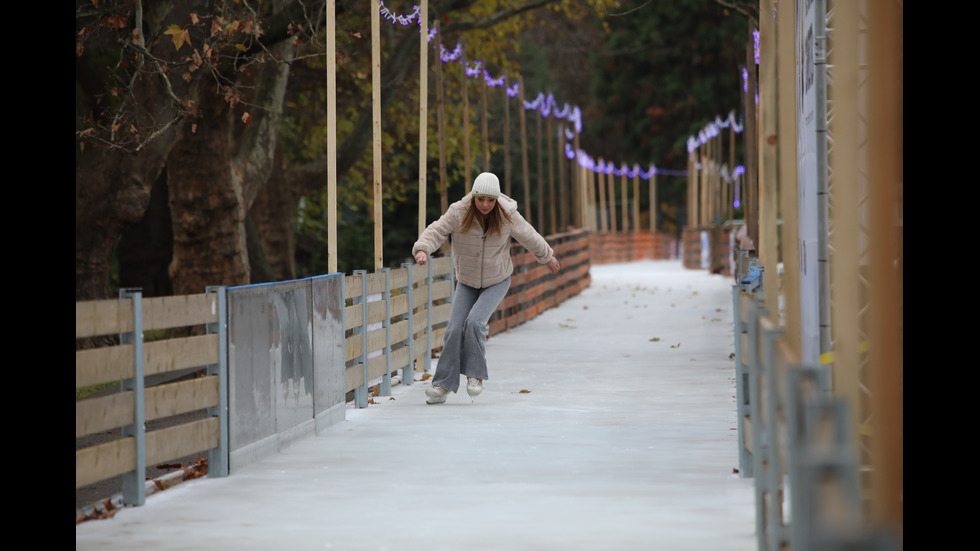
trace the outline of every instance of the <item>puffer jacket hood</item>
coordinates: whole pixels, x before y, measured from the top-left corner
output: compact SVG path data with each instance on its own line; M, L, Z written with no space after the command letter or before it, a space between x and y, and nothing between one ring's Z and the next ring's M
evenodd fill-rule
M473 288L484 288L502 282L513 273L513 264L510 257L510 238L514 238L530 252L540 264L546 264L555 254L547 243L519 213L516 201L502 194L497 198L498 206L511 217L511 223L505 223L500 235L492 233L486 235L478 224L473 225L466 234L460 231L462 221L472 202L474 194L470 192L460 200L452 204L441 217L426 228L413 247L412 254L422 251L429 255L438 250L448 237L452 236L452 247L456 280Z

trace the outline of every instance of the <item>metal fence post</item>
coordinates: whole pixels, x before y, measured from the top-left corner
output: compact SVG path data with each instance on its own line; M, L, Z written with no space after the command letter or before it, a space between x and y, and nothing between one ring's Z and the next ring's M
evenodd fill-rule
M755 519L757 539L760 551L776 551L768 548L768 542L766 524L767 519L766 506L770 501L767 496L764 484L759 478L759 473L763 473L766 466L763 462L767 456L766 448L769 444L766 432L767 427L763 421L760 400L760 385L759 380L761 368L758 319L764 315L764 310L760 308L758 300L754 300L750 303L747 320L748 342L748 389L752 398L749 403L749 408L753 434L753 447L752 451L753 469L756 479L754 483L756 512Z
M379 389L379 395L384 396L391 396L391 297L391 276L389 268L381 268L379 271L383 272L385 276L385 289L383 297L385 304L385 317L384 324L386 335L385 347L386 367L386 373L382 379Z
M357 387L354 391L355 407L364 408L368 406L368 362L367 358L368 352L368 333L367 329L368 323L367 282L367 274L366 270L355 270L353 274L362 276L362 284L361 295L359 300L362 307L362 317L361 326L359 330L362 336L362 349L360 359L362 363L363 373L363 381L361 386Z
M786 471L780 459L781 437L779 412L783 408L775 372L775 342L784 334L781 327L764 330L762 334L761 367L766 383L765 388L759 395L765 394L765 433L767 446L762 451L766 467L757 473L757 484L761 482L765 491L769 497L766 524L768 528L769 548L775 550L783 549L788 542L788 529L783 517L783 498L785 489L783 485L783 475Z
M217 406L210 407L207 412L209 416L217 416L219 420L219 447L208 450L208 477L223 477L229 475L229 430L228 407L228 344L227 299L226 286L210 286L205 289L207 293L216 295L218 321L207 325L206 329L208 334L218 334L219 358L218 364L207 365L207 375L218 375L219 393L219 402Z
M146 496L145 483L146 460L145 439L145 423L143 342L142 297L141 289L119 289L119 299L129 298L132 302L133 312L133 328L131 333L120 334L120 344L133 344L134 362L134 375L132 379L121 380L121 391L134 391L134 420L133 424L122 427L122 438L134 438L135 454L135 469L120 476L122 480L123 500L126 505L144 505Z
M433 262L430 258L428 263L427 261L428 271L426 280L427 288L427 301L426 305L427 317L426 329L427 341L427 352L424 359L424 372L431 372L432 340L432 332L433 284Z
M751 453L745 444L745 433L744 420L748 413L751 396L749 392L748 375L745 368L746 360L745 356L746 352L742 347L743 336L747 333L746 324L742 322L743 312L740 311L740 296L745 286L737 284L732 287L733 293L735 368L735 372L737 407L737 419L739 470L742 477L754 477L753 459Z
M409 359L407 367L403 368L402 381L403 385L412 385L414 382L414 365L415 359L414 346L415 340L413 296L413 286L412 263L403 263L402 267L406 269L407 273L407 284L404 291L407 297L408 307L407 307Z

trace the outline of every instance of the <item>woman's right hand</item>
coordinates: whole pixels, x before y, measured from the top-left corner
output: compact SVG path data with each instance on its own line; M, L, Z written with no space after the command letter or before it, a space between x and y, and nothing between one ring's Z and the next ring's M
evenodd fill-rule
M416 252L415 257L416 262L420 265L424 265L427 263L427 259L428 259L427 255L425 252L420 250L420 251Z

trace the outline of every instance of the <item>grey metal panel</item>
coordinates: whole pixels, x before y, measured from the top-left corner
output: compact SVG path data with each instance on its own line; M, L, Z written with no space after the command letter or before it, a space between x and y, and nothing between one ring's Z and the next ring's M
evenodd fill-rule
M313 326L313 344L314 412L317 417L333 407L345 403L346 374L344 348L344 288L344 274L332 274L312 280L313 308L312 318Z
M272 336L271 349L272 373L276 379L273 394L276 401L276 430L281 433L312 419L314 398L312 324L312 296L310 280L279 283L266 287L272 305L269 321L269 332Z
M272 345L270 328L271 306L267 293L269 286L228 289L229 329L229 444L231 452L276 434L275 418L274 377L270 370Z

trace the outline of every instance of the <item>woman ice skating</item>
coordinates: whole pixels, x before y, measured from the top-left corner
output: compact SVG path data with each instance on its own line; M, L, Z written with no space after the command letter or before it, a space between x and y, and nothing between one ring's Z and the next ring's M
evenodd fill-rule
M485 349L489 318L508 292L513 266L510 256L511 236L533 254L539 263L546 264L552 273L558 273L560 265L549 245L518 212L516 201L500 193L499 180L494 174L485 172L476 177L470 193L450 206L443 215L424 230L413 247L413 255L420 266L427 263L429 255L440 248L451 234L456 282L453 303L443 347L431 388L426 389L427 404L445 403L448 393L458 391L461 376L467 377L467 392L472 397L479 395L488 376Z

